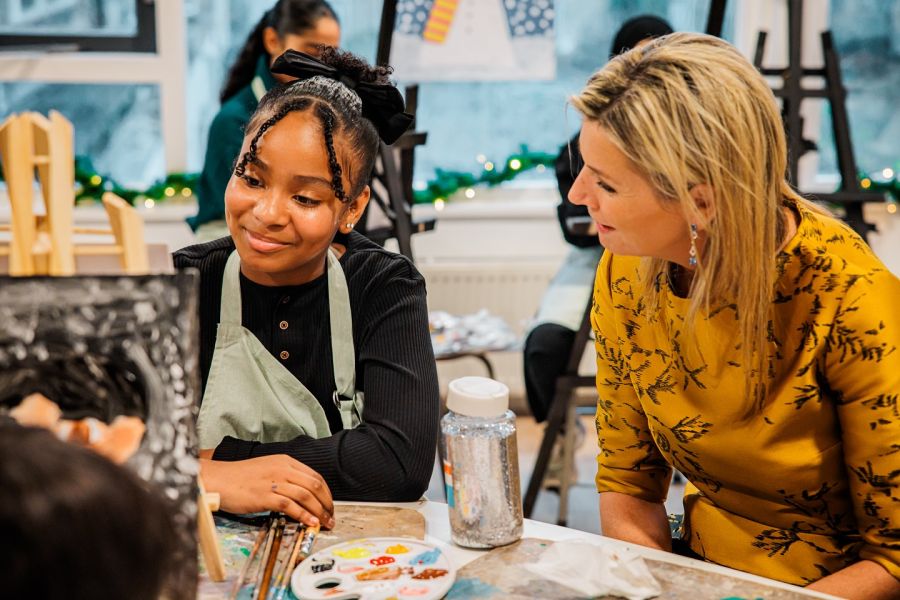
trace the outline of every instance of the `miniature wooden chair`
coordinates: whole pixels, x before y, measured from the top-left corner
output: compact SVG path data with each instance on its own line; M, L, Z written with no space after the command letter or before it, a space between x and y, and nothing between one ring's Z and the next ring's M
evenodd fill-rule
M45 275L75 275L77 256L113 255L118 257L123 271L127 274L149 273L149 259L143 233L143 223L138 213L125 201L111 193L104 194L103 201L110 223L110 229L74 228L74 158L72 125L59 112L51 111L48 118L35 112L10 116L0 127L0 149L11 209L11 224L0 229L12 231L12 241L7 244L0 244L0 255L9 255L9 273L16 276ZM46 215L34 215L34 171L40 184ZM75 235L110 235L113 243L99 244L76 243Z

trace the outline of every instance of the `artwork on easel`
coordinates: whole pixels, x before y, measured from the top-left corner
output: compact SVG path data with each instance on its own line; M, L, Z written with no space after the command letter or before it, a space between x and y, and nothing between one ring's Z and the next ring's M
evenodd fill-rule
M195 597L197 582L197 444L195 426L198 393L196 316L197 308L196 274L182 273L172 275L72 277L0 278L0 411L41 410L55 412L55 433L64 439L97 448L107 444L105 455L133 469L140 477L154 485L171 502L179 539L178 554L171 563L177 566L166 587L166 596L177 600Z
M554 0L415 0L398 3L390 59L398 79L405 81L482 81L513 80L551 80L555 78L556 61Z

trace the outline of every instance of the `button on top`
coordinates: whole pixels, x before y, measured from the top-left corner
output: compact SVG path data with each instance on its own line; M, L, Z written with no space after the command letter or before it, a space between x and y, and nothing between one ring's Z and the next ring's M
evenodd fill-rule
M289 326L288 322L283 320L279 324L280 329L282 330L286 330Z
M286 360L288 359L290 355L289 352L285 351L281 351L279 356L282 360Z
M290 300L290 296L285 296L281 299L281 303L283 304L287 304Z

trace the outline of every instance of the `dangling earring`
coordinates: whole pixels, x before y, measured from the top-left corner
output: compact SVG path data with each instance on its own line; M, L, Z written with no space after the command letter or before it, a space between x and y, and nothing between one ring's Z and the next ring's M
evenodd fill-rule
M690 267L696 267L698 263L697 256L697 251L696 242L698 235L697 225L692 223L690 226L690 239L689 262Z

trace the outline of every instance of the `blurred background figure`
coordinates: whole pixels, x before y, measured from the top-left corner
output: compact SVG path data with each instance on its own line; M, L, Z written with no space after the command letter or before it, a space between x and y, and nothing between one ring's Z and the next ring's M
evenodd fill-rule
M175 532L165 500L150 489L131 471L115 464L90 449L61 441L48 430L0 421L0 526L0 574L4 597L78 600L157 599L172 565L171 556L176 545Z
M564 373L591 293L597 266L603 251L586 207L572 204L568 199L569 190L582 166L582 160L578 145L579 131L562 149L554 165L561 199L557 209L558 218L565 240L573 246L542 298L534 323L526 338L523 356L527 401L537 422L546 421L555 393L556 379ZM627 21L616 34L610 54L610 58L641 45L654 38L670 33L674 30L664 19L651 15L642 15ZM561 436L556 443L543 485L548 488L558 488L563 467ZM579 420L578 425L576 448L583 442L585 435ZM575 478L575 465L570 465Z
M340 43L340 27L337 14L326 0L279 0L260 20L249 35L235 62L231 67L220 97L222 105L210 127L204 164L197 190L198 214L188 219L188 223L197 235L198 240L205 241L227 236L228 232L224 215L224 193L243 140L244 129L263 95L276 84L276 79L269 70L274 60L288 49L319 56L324 47L338 47Z

